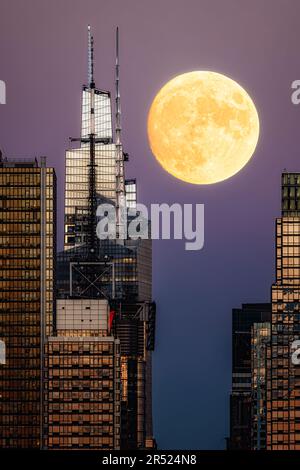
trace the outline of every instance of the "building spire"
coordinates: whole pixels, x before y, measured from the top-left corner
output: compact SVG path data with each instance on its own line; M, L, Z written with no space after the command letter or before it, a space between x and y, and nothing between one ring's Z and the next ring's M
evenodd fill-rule
M116 190L116 194L117 202L116 200L117 224L117 235L120 243L124 243L124 237L125 225L126 223L124 219L126 209L125 190L124 167L124 158L121 141L121 111L120 100L119 77L119 29L117 26L116 33L116 66L115 70L116 102L116 126L115 130L116 140L116 183L117 187Z
M97 203L96 192L95 147L96 140L95 139L95 94L94 71L94 47L93 38L90 25L88 25L88 82L90 97L90 111L89 116L90 120L89 131L90 156L89 169L89 219L88 242L90 253L91 255L95 254L96 242L96 216Z
M92 26L88 25L88 85L90 88L94 88L94 41L93 37L91 33L91 27Z
M119 29L117 26L116 31L116 65L115 74L116 96L116 143L117 145L121 143L121 115L120 98L119 77Z

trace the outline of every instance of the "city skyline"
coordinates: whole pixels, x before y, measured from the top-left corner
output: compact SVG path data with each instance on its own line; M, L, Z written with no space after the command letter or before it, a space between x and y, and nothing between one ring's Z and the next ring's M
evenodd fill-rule
M119 81L119 37L116 29L116 52L115 85L116 116L113 120L110 92L97 88L94 78L94 41L90 26L88 26L87 56L88 84L82 86L82 104L80 138L69 139L80 147L66 150L66 164L64 250L56 253L56 181L54 169L46 167L46 157L41 157L40 167L36 158L12 160L1 154L0 164L1 234L1 313L0 336L5 349L0 372L1 391L0 436L0 448L122 450L156 448L152 422L152 351L154 351L156 307L152 299L152 240L132 239L120 237L128 229L120 214L120 207L135 209L137 204L136 180L125 180L124 162L128 159L122 147ZM98 216L97 206L107 200L115 207L117 214L117 239L101 240L96 235Z
M228 394L230 386L230 313L232 306L245 302L269 301L269 287L274 279L273 221L277 214L280 200L279 182L282 169L297 170L299 159L299 131L300 108L290 102L290 85L299 75L297 44L299 38L297 17L300 7L291 2L292 7L281 8L280 2L253 2L245 6L229 0L226 6L215 1L191 2L189 8L178 2L143 4L131 1L127 9L115 0L101 9L95 1L54 3L42 6L31 0L25 5L4 1L0 32L2 57L1 79L7 83L7 103L0 108L1 117L0 144L7 155L47 155L49 164L55 166L58 177L59 201L63 199L63 153L68 144L66 138L79 128L79 99L78 83L84 81L86 56L84 42L86 24L93 24L98 49L95 64L97 83L110 90L113 80L113 30L119 25L122 44L122 91L124 126L124 143L131 156L128 165L129 176L139 178L141 200L146 203L157 202L203 202L206 206L206 240L204 250L194 255L186 253L180 241L154 242L154 294L164 315L158 326L158 347L154 363L154 398L156 435L161 446L179 448L223 448L228 426ZM253 95L262 119L262 133L256 155L244 170L230 180L210 188L196 188L177 181L162 171L155 162L148 148L145 123L148 107L160 86L178 73L196 69L215 69L237 79ZM170 434L169 425L174 409L187 392L191 398L185 408L178 408L178 423ZM173 287L173 297L164 287L168 281ZM177 378L177 366L184 368L181 380ZM58 227L63 227L63 215L60 207ZM185 350L184 358L177 346L180 341ZM210 378L207 387L203 387L204 376ZM184 365L187 355L190 359L188 368ZM16 14L26 20L18 21ZM62 248L62 234L58 244ZM182 331L182 320L187 327Z

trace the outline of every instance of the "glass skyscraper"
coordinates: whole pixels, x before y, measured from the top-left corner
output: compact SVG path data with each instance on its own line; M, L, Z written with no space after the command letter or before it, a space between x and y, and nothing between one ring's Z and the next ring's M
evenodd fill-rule
M114 424L119 420L118 425L109 424L111 429L115 426L111 437L103 441L100 433L93 443L93 448L107 448L108 441L110 448L115 448L117 441L121 449L131 449L151 447L155 446L152 428L152 372L151 357L155 341L155 321L156 311L155 304L152 300L152 249L150 240L132 240L120 237L127 225L119 214L129 206L133 210L136 206L136 180L125 181L124 166L128 156L122 150L121 135L118 48L118 32L117 38L115 126L113 127L112 106L110 93L96 88L94 81L93 66L93 39L89 28L88 34L89 48L89 64L88 85L82 88L82 124L80 137L71 139L77 147L66 151L65 214L65 228L64 251L58 254L57 263L57 301L96 301L107 300L110 311L109 339L107 331L98 333L98 341L111 342L111 359L120 372L120 415L113 419ZM117 239L99 240L96 236L96 209L100 203L110 203L115 207L117 215L116 225ZM63 331L64 343L68 336L70 343L76 340L69 329ZM83 446L83 440L75 436L67 436L74 449L77 441ZM110 396L114 395L117 384L113 380L107 392ZM88 344L88 338L80 333L82 344ZM64 447L57 435L55 447ZM111 373L116 377L118 372L112 368ZM84 321L86 312L80 312ZM56 335L61 336L57 328ZM116 438L116 432L120 433Z
M230 448L238 448L236 444L243 443L240 448L257 450L265 449L270 450L300 450L300 366L293 358L295 351L295 344L300 344L300 173L292 173L284 172L282 176L282 200L281 217L276 219L276 279L271 289L271 315L260 319L252 317L251 336L247 328L248 336L252 340L244 343L243 347L233 348L234 355L233 364L237 355L238 362L243 361L243 357L251 358L249 370L251 378L251 386L240 383L240 389L241 400L235 395L233 386L232 400L238 401L231 409L231 431ZM238 409L246 409L246 426L239 428ZM241 335L243 329L239 324L237 335ZM236 421L238 426L233 425Z
M276 280L272 287L272 321L270 346L268 350L267 385L267 448L273 450L300 450L300 367L292 363L292 345L294 341L300 339L300 173L282 173L282 216L276 220Z
M5 354L0 364L0 448L42 448L45 427L44 412L44 381L45 377L44 360L44 346L48 335L52 334L53 326L55 271L54 261L56 250L56 225L55 220L56 180L54 168L47 168L43 158L40 167L36 160L8 160L1 157L0 162L0 342L5 346Z

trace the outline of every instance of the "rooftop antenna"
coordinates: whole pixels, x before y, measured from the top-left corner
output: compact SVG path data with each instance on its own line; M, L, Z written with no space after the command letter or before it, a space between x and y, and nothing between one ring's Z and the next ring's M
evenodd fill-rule
M121 116L120 95L119 80L120 82L119 73L119 29L117 26L116 31L116 66L115 70L116 102L116 127L115 131L116 137L116 164L117 168L116 175L117 190L116 193L117 199L116 204L117 214L117 236L120 242L124 242L125 234L125 222L126 218L124 213L126 209L125 204L125 192L124 169L124 157L122 149L121 138Z
M121 114L120 101L119 74L119 29L117 26L116 31L116 65L115 74L116 96L116 144L120 146L121 140Z
M94 41L93 37L91 33L91 27L92 26L88 25L88 84L90 88L94 88L95 84L94 83Z

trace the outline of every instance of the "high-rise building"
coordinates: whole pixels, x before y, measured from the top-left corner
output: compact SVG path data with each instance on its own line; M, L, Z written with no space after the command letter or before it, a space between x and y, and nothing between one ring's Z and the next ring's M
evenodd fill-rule
M61 299L57 302L56 321L56 335L48 338L46 346L46 401L47 417L46 448L51 449L111 449L118 450L120 446L120 384L120 341L110 335L110 309L106 299Z
M126 238L127 224L123 216L129 206L133 210L136 206L136 180L125 180L124 162L129 158L122 148L121 137L121 121L119 79L118 31L117 30L115 126L113 126L111 93L96 88L94 80L93 63L93 38L89 27L88 33L89 53L88 85L82 88L82 126L79 138L73 138L71 142L78 142L77 148L66 151L65 211L65 228L64 251L58 254L57 263L58 282L57 287L58 302L64 300L68 301L107 300L110 310L110 339L104 334L98 333L98 341L111 342L111 360L116 364L120 353L121 404L120 417L120 447L124 449L155 447L152 428L152 410L151 381L152 377L151 354L154 348L156 304L152 301L152 261L151 240L133 240ZM116 238L100 240L96 235L96 228L98 219L96 215L97 206L102 203L112 204L116 212ZM63 336L74 342L74 338L67 328ZM111 381L110 397L116 384ZM59 336L58 325L54 334ZM98 441L98 447L102 448L102 441ZM116 441L110 440L110 444L115 445ZM78 441L75 435L74 447ZM116 377L117 372L110 371ZM83 344L88 340L83 337ZM81 314L83 320L86 312Z
M271 305L266 303L260 304L243 304L241 309L232 309L232 391L230 397L230 436L226 443L229 450L251 450L251 440L253 413L252 386L251 349L251 334L253 326L266 322L270 322L271 316Z
M56 180L54 168L47 168L43 158L39 167L37 160L8 160L1 157L0 162L0 339L2 347L2 355L0 363L0 448L39 448L43 446L44 422L44 346L47 336L52 334L53 325L55 269L54 262L56 250L56 227L55 220Z
M300 450L300 366L292 362L293 342L300 339L300 225L300 173L282 173L282 216L276 220L276 280L272 287L272 318L271 341L268 351L267 384L267 448L273 450Z

